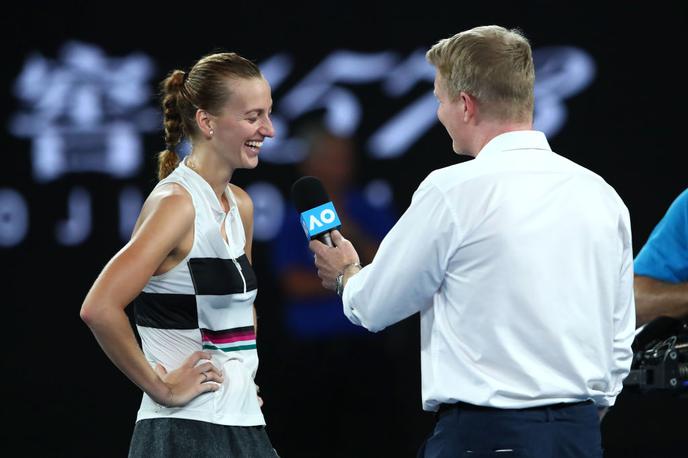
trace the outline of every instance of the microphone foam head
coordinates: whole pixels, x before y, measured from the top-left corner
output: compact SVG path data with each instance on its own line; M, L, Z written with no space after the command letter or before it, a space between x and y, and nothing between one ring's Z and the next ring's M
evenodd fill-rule
M311 176L304 176L294 182L291 189L291 198L297 210L301 213L324 204L330 201L329 197L321 182L318 178Z

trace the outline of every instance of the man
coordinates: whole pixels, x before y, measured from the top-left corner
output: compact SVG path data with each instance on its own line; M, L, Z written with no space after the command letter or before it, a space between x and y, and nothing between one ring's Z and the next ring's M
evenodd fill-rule
M657 225L635 259L635 277L636 317L638 327L660 316L684 319L688 317L688 189L682 192L673 202L662 219Z
M601 456L599 417L615 401L630 367L634 334L633 265L629 212L615 191L596 174L552 152L543 133L532 130L534 99L534 69L530 45L518 31L484 25L438 42L426 55L436 70L435 93L439 101L438 118L450 135L455 153L473 156L473 160L434 171L419 186L408 209L383 240L373 262L361 269L355 248L338 232L333 232L334 249L313 240L310 244L323 286L342 292L344 313L353 322L375 332L420 311L423 409L438 412L435 431L419 451L419 457L487 456L578 457Z

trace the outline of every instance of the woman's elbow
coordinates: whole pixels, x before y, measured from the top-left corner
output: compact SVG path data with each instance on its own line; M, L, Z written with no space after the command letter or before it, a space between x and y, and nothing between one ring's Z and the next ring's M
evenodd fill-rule
M92 307L89 307L85 301L80 310L80 317L83 322L90 327L94 320L95 313Z
M82 305L80 311L80 317L83 322L90 328L102 321L104 313L103 307L98 307L94 302L87 299Z

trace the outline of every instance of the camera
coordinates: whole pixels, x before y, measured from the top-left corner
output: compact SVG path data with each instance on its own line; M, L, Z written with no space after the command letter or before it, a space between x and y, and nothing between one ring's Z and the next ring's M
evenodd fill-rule
M661 316L646 324L637 334L632 345L633 351L633 358L630 373L624 381L624 387L635 389L641 392L658 391L681 393L688 392L688 321Z

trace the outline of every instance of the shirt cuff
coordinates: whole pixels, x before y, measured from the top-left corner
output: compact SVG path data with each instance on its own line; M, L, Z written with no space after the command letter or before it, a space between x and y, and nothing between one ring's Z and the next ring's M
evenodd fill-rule
M352 293L355 288L355 283L357 282L357 278L362 274L360 270L356 275L354 275L348 279L342 295L343 311L344 315L348 318L350 322L358 326L363 326L361 321L354 309L354 306L352 297Z

